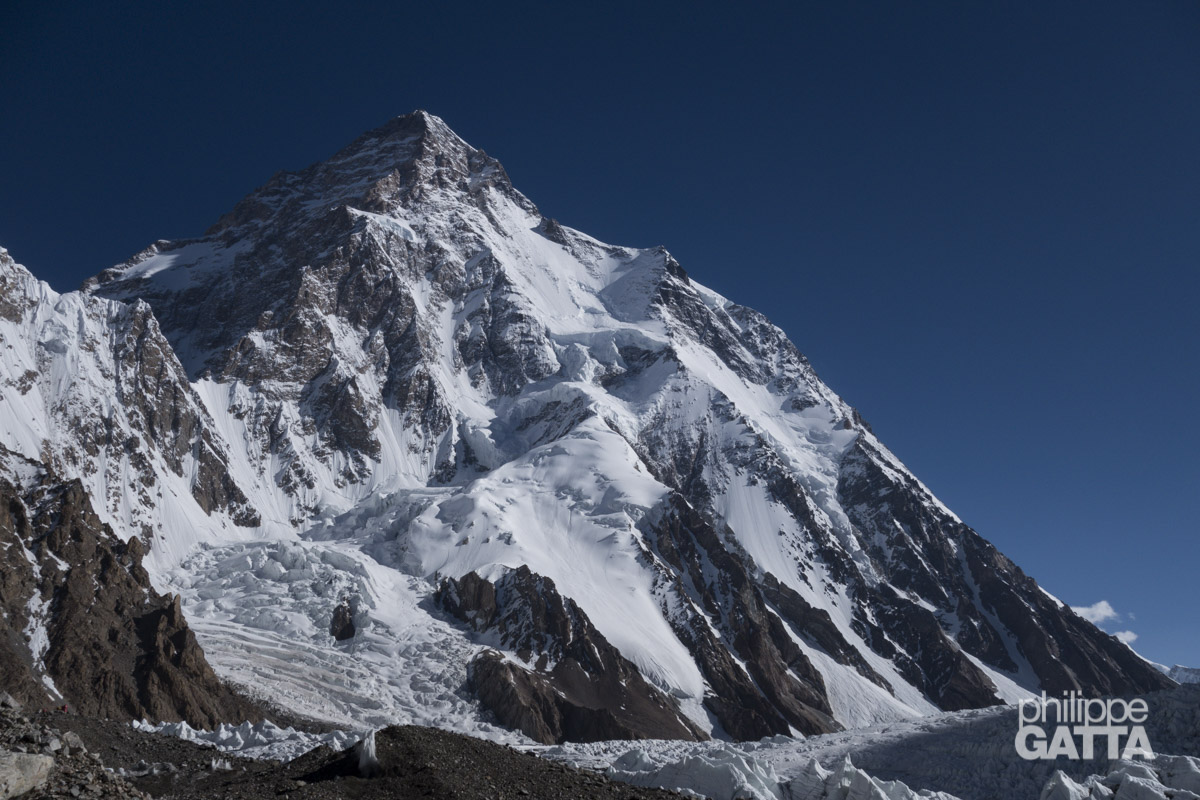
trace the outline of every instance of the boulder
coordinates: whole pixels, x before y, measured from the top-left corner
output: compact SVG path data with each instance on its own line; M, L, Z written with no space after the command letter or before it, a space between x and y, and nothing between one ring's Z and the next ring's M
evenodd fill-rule
M40 787L47 781L55 760L48 756L0 751L0 800L17 797Z
M344 600L335 607L332 617L330 629L331 634L338 642L353 638L356 632L356 628L354 624L352 610L348 602Z

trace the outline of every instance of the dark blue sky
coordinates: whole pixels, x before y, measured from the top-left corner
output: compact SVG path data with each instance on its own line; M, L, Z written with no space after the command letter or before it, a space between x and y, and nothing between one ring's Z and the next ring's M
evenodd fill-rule
M1200 322L1200 5L1192 1L955 3L656 4L377 4L206 4L108 5L54 11L44 3L4 3L0 22L0 245L63 291L157 239L196 235L274 171L307 166L395 114L425 107L505 164L515 183L549 215L609 242L668 246L697 280L766 313L789 333L830 384L860 410L890 447L957 512L1058 596L1077 606L1107 599L1121 616L1104 627L1137 632L1137 649L1155 660L1200 665L1200 467Z

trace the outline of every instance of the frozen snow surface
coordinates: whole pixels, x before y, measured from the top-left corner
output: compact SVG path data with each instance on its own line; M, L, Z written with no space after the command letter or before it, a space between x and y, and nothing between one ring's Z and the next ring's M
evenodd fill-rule
M938 714L926 718L801 739L779 736L752 743L652 741L560 745L538 750L542 755L597 770L638 785L686 790L716 799L869 798L957 797L966 800L1013 798L1080 800L1114 797L1190 800L1189 790L1200 797L1200 760L1190 754L1200 753L1200 685L1150 694L1147 730L1156 757L1150 761L1066 760L1026 761L1018 757L1014 742L1018 724L1015 708L997 708Z
M1183 756L1159 756L1150 762L1135 761L1114 763L1105 775L1091 775L1078 782L1062 771L1057 770L1040 795L1041 800L1098 800L1103 797L1118 800L1190 800L1200 796L1200 759Z
M999 708L939 714L924 718L804 739L778 736L755 742L616 741L552 746L523 745L541 756L601 772L634 785L665 788L719 800L914 800L920 798L1067 800L1169 800L1200 798L1200 758L1169 754L1173 751L1197 752L1200 741L1200 687L1185 687L1149 695L1150 715L1147 727L1156 758L1150 760L1022 761L1012 744L1017 729L1016 710ZM175 735L246 757L287 760L321 744L342 750L371 735L369 730L309 734L267 723L223 726L214 731L197 731L180 722L154 726L136 722L139 729Z
M364 731L357 732L340 730L322 734L314 734L288 727L280 727L268 721L253 724L246 722L239 725L222 724L212 731L195 729L185 722L153 724L145 721L133 722L133 727L141 731L177 737L195 743L211 746L225 752L249 758L289 761L319 746L326 746L339 751L354 745L368 734Z
M523 742L521 736L482 721L475 705L462 694L467 662L478 649L461 630L436 617L431 611L429 582L384 567L348 542L276 542L240 544L197 551L168 576L173 588L181 594L195 632L204 645L206 656L228 679L294 713L360 729L393 724L418 724L444 728L500 741ZM335 605L348 601L358 630L353 638L338 643L328 632Z

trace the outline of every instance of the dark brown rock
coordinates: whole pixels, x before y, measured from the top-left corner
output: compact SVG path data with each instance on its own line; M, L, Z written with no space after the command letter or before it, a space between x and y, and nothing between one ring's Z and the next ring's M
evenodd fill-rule
M860 653L848 642L832 620L827 610L814 607L798 593L778 580L773 574L766 572L761 585L764 596L778 613L792 626L795 631L843 665L852 667L862 675L892 693L891 685L871 667Z
M178 597L158 595L141 565L142 547L137 539L122 543L98 520L79 481L59 482L45 473L35 487L18 487L0 478L0 607L4 612L0 620L0 687L34 708L65 702L77 712L119 719L185 720L202 728L221 722L262 719L262 711L228 689L215 675L182 614ZM45 650L36 654L20 632L29 627L29 608L37 609L36 626L45 631ZM51 680L61 699L42 684L43 675Z
M330 632L337 642L353 638L356 632L351 608L348 601L342 600L335 608L331 619Z
M542 743L615 739L671 738L695 740L707 738L679 709L676 703L644 680L638 669L613 647L572 600L559 595L552 580L533 573L523 565L493 584L472 573L443 581L436 596L440 605L476 633L494 633L526 666L512 662L494 650L482 654L471 663L469 687L502 725L520 730Z
M806 735L836 731L841 727L832 717L823 678L793 640L776 613L771 610L757 582L752 577L753 564L747 555L738 551L678 494L671 495L660 518L645 527L658 556L688 578L688 588L679 582L676 590L691 597L725 633L725 642L716 639L708 623L697 615L673 617L676 633L695 655L713 693L705 698L705 704L733 738L747 741L769 735L789 733L792 725ZM742 667L730 654L727 643L746 666Z
M877 567L897 590L919 595L939 608L938 615L911 602L893 590L860 588L856 627L874 651L895 661L902 674L946 710L999 703L986 677L960 651L1007 671L1017 669L999 628L1010 631L1044 689L1055 695L1074 690L1093 696L1140 694L1171 686L1170 681L1124 645L1048 597L1028 575L968 526L940 510L916 481L896 471L883 471L874 445L861 437L847 455L838 496L854 524L868 535ZM952 640L940 618L956 621Z

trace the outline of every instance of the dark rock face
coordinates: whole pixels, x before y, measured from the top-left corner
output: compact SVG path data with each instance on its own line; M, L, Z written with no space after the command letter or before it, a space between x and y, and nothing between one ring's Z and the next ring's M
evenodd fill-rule
M806 735L836 731L842 727L832 718L823 679L786 630L783 619L769 605L753 576L748 557L738 552L679 495L673 495L662 517L646 527L656 555L674 568L677 577L676 591L691 600L686 612L673 618L677 636L694 652L713 693L705 697L705 705L734 739L749 740L775 734L789 734L791 725ZM706 614L723 637L719 641L700 614ZM747 665L744 669L731 656L730 650Z
M25 291L27 284L23 271L16 264L6 249L0 247L0 318L15 322L20 321L35 302Z
M330 634L338 641L344 641L354 637L356 630L349 601L343 600L335 607L330 626Z
M48 704L48 694L37 677L25 632L28 625L27 615L17 612L25 609L20 599L32 597L36 589L36 580L22 549L14 545L7 526L11 523L12 509L0 508L0 541L4 545L0 552L0 610L0 663L0 689L11 694L21 705L42 707ZM3 498L11 502L11 497Z
M36 486L22 488L0 478L0 661L0 688L35 708L65 702L81 713L118 719L184 720L205 728L222 721L262 719L261 711L226 688L212 671L180 611L178 598L156 594L141 564L143 550L138 538L123 544L97 519L79 481L60 483L45 474Z
M1048 692L1060 694L1073 690L1101 695L1119 695L1139 694L1171 687L1165 677L1113 636L1097 634L1093 625L1046 596L1029 577L991 545L971 531L963 535L967 564L979 588L980 596L1001 623L1014 633L1020 647ZM1031 605L1036 612L1032 615L1027 611Z
M907 602L888 586L861 590L867 598L859 608L870 607L874 612L874 621L865 621L865 611L856 618L857 628L876 652L887 653L903 676L911 683L921 689L928 698L944 710L959 710L1001 704L991 680L963 654L961 650L944 632L937 618L925 608Z
M553 582L521 565L494 584L471 572L459 579L444 579L436 596L442 607L477 633L496 635L500 644L514 651L528 667L511 662L495 651L485 651L471 663L470 687L500 722L544 743L654 738L702 739L707 737L682 715L674 702L646 682L637 669L600 634L574 602L558 593Z
M168 342L162 334L148 304L138 302L129 308L122 326L125 335L119 337L113 354L119 370L116 383L118 398L131 412L131 420L149 449L158 449L170 469L178 475L184 475L185 458L194 457L197 463L196 476L192 484L193 497L205 512L227 511L236 525L253 526L260 524L260 516L227 472L227 457L213 435L211 424Z
M910 603L892 590L864 589L857 623L874 650L907 666L907 675L944 709L967 708L991 703L988 678L959 653L960 649L1003 669L1016 670L1016 663L1004 643L1006 630L1014 639L1018 654L1026 659L1046 692L1057 694L1073 690L1096 696L1144 693L1171 686L1162 675L1125 646L1048 597L1033 580L974 531L932 503L926 490L900 473L880 468L881 456L867 440L860 438L845 459L838 491L853 523L863 532L875 564L897 590L913 592L935 605L936 613ZM894 642L904 653L888 655L895 648L883 640ZM873 623L864 609L875 609ZM954 638L944 632L957 627Z
M853 668L860 674L890 692L894 689L888 683L845 638L830 617L828 611L814 607L799 594L778 580L773 574L766 572L760 585L764 597L775 611L800 635L842 664Z

